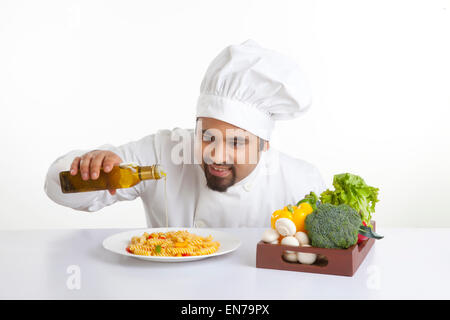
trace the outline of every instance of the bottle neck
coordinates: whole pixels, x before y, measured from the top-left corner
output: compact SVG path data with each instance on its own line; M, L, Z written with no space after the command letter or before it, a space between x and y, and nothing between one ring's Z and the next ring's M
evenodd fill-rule
M152 166L140 166L138 169L138 175L140 180L160 179L166 176L166 175L159 165L154 165Z

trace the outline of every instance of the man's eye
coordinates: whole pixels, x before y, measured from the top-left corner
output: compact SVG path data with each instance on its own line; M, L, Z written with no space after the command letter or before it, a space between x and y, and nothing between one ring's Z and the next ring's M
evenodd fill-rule
M229 144L235 147L240 147L245 145L245 141L241 140L242 139L237 139L235 138L234 140L230 140Z
M213 136L207 135L203 135L203 141L208 141L212 142L215 141L215 137Z

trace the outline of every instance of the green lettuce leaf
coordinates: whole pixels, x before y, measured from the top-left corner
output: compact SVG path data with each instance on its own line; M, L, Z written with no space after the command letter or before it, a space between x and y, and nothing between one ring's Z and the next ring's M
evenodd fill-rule
M361 214L362 220L366 222L368 226L370 226L371 214L375 212L375 204L379 201L378 194L379 189L374 187L368 186L361 177L348 173L334 175L333 184L335 191L327 190L320 195L320 199L322 203L329 203L334 205L345 204L349 205Z

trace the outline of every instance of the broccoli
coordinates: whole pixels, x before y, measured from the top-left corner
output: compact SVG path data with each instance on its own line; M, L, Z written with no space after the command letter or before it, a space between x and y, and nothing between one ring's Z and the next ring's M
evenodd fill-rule
M362 222L361 217L353 208L346 204L337 205L325 204L319 204L316 210L307 216L305 222L305 228L311 241L312 246L324 248L340 248L345 249L357 243L359 228Z

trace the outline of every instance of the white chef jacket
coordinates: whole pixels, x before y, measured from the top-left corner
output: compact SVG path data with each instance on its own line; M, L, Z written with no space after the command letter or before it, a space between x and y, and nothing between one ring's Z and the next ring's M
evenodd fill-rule
M172 153L181 142L173 137L189 137L192 147L194 140L194 130L176 128L172 130L161 130L156 133L118 147L110 145L104 145L96 149L114 151L125 162L132 162L142 165L160 164L167 174L168 227L266 227L270 225L271 213L289 204L294 204L312 191L319 195L325 188L321 175L313 165L305 161L293 158L270 147L268 151L263 152L257 165L248 176L228 188L226 192L213 191L207 187L204 172L200 164L193 163L193 161L172 161ZM107 191L100 191L66 194L62 194L59 178L59 171L68 171L74 158L90 150L75 150L57 159L49 168L44 188L48 196L57 203L80 211L95 212L118 201L131 200L140 197L144 205L148 227L166 227L164 192L164 180L146 180L130 188L118 189L114 196Z

